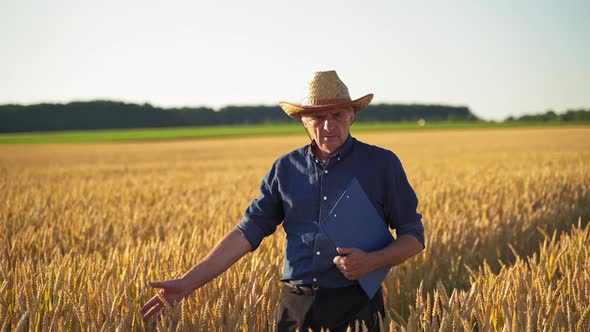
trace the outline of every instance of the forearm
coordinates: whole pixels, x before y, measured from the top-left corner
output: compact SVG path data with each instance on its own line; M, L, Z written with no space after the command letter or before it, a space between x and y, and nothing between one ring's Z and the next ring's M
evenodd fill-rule
M251 246L247 239L243 236L239 230L235 229L223 238L209 253L203 260L196 265L182 277L192 290L196 289L204 285L225 271L247 253L251 250Z
M369 253L369 261L371 266L371 270L377 270L386 267L392 267L398 265L422 251L423 247L422 243L413 236L409 235L402 235L383 249Z

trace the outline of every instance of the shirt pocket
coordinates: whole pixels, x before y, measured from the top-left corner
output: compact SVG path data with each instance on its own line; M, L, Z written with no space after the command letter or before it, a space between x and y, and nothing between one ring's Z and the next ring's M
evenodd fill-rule
M309 175L304 173L298 173L293 174L290 180L290 196L294 202L308 202L313 197L314 187L314 182L313 175Z

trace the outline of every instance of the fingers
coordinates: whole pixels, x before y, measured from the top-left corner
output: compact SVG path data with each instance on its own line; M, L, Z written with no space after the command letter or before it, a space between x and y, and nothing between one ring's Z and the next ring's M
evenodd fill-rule
M164 307L164 305L160 302L158 302L148 310L144 313L142 310L142 317L144 321L147 321L151 319L154 315L158 314L159 317L160 312Z
M162 295L165 288L169 286L167 281L149 281L148 285L155 288L163 288L147 302L145 304L141 309L142 317L144 321L148 321L151 317L158 313L161 309L165 307L164 303L165 299Z
M159 281L152 281L148 282L149 286L156 288L160 288L156 294L142 307L141 311L144 321L148 320L153 316L160 312L164 308L170 309L183 299L187 294L182 287L182 281L178 279L173 280Z
M358 279L358 277L355 271L349 271L342 269L340 269L340 271L344 276L346 278L350 280L354 280Z
M141 311L142 315L146 313L153 307L158 304L163 305L158 297L159 296L154 296L142 307Z
M177 300L172 299L168 299L163 296L161 292L158 292L155 296L148 301L142 308L141 311L143 320L146 321L150 320L153 316L157 314L157 317L160 317L162 309L167 309L171 310L177 303Z
M348 274L350 267L347 263L345 259L342 257L335 257L333 261L336 266L344 276L348 278L347 274Z
M164 295L164 291L162 288L157 294L150 299L142 308L141 311L143 320L146 321L150 319L154 315L160 312L163 308L167 307L171 307L171 305Z
M350 248L338 247L337 250L341 256L334 257L333 262L339 270L347 279L352 280L357 280L363 273L362 251L355 248Z
M348 257L336 256L333 260L333 262L339 269L344 270L349 270L357 268L359 265L359 263L357 259L353 257Z
M164 306L159 297L157 295L153 297L142 307L141 312L143 321L148 321L154 315L160 311Z

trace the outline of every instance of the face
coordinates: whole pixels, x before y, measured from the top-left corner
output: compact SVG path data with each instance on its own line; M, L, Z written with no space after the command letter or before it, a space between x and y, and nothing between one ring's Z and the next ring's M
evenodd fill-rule
M352 107L341 107L315 112L312 114L301 116L301 121L306 128L312 139L314 139L319 149L330 155L336 152L345 142L349 135L349 128L353 121L355 115Z

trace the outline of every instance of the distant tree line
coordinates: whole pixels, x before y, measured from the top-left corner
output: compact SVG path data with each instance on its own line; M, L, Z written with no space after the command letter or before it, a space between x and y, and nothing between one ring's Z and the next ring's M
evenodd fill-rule
M529 121L552 122L590 122L590 109L587 110L583 109L575 109L569 110L561 114L557 114L554 110L549 110L544 113L540 114L534 114L524 115L519 117L515 117L511 116L505 119L506 122L517 121Z
M128 128L144 128L223 125L243 125L273 123L287 123L296 121L286 115L279 106L229 106L217 111L205 107L165 108L155 107L149 104L138 104L98 100L99 101L74 102L63 104L54 104L46 103L30 105L0 105L0 132L25 132ZM382 104L371 105L357 116L357 122L381 122L416 121L422 119L426 121L445 121L449 120L474 121L479 119L466 107L459 106Z

